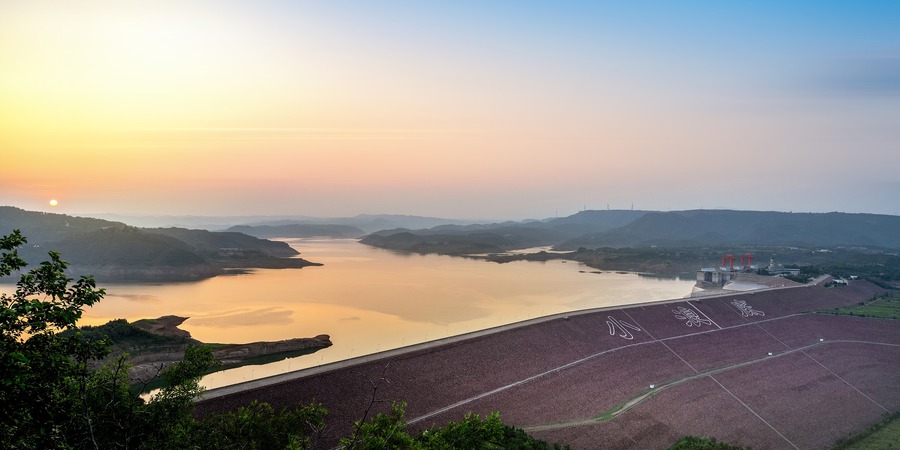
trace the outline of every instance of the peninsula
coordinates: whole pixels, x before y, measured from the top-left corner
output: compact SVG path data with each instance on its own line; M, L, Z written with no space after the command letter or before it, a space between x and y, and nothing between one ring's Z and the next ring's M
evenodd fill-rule
M189 332L178 327L189 318L170 315L152 319L142 319L130 323L123 319L118 319L96 327L82 327L82 333L88 338L101 338L106 335L110 340L112 352L107 360L113 359L125 354L129 355L128 361L132 366L129 370L129 382L134 385L147 384L167 367L181 360L187 347L193 345L207 345L212 347L213 356L221 363L214 371L219 371L246 365L259 365L312 353L332 345L330 336L323 334L308 338L296 338L271 342L267 341L239 344L204 343L192 338Z

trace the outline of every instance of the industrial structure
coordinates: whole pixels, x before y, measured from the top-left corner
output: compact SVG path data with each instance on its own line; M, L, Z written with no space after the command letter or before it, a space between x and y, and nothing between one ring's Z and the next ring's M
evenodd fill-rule
M728 253L722 258L720 267L710 267L702 268L697 271L696 282L691 297L719 294L723 291L747 291L801 284L781 277L785 275L795 275L799 274L799 269L784 268L780 265L775 266L774 259L770 259L770 264L765 268L769 275L761 275L757 273L759 267L753 264L753 254L745 253L737 259L733 253ZM737 260L738 265L734 265Z
M697 271L697 281L698 285L701 283L710 284L721 287L733 279L736 274L743 272L754 271L758 268L752 264L753 254L746 253L740 257L738 267L735 266L736 257L731 253L727 253L721 260L721 265L717 268L702 268Z

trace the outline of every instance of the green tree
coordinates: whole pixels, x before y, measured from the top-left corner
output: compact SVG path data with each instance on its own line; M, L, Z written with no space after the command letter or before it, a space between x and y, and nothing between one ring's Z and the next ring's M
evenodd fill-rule
M675 443L669 450L744 450L743 447L718 441L714 438L709 438L697 436L686 436Z
M498 413L492 413L483 420L476 414L468 413L462 421L449 423L442 427L433 427L416 436L410 435L406 430L407 425L404 419L406 403L394 403L389 414L380 413L367 422L357 422L354 434L341 440L341 447L348 449L405 449L428 450L478 449L491 450L510 449L533 450L565 449L557 444L552 445L527 435L523 430L503 424Z
M263 450L318 448L319 440L325 427L324 420L327 412L321 404L314 404L276 411L267 403L254 401L249 406L243 406L232 412L223 414L211 414L203 418L198 425L196 448L247 448Z
M406 431L407 425L403 419L406 403L392 404L390 415L379 413L369 421L364 422L358 421L355 425L355 431L351 436L341 439L341 447L351 450L376 449L410 449L421 448Z
M545 450L562 448L557 444L551 445L526 434L523 430L503 424L498 413L494 412L482 419L476 414L468 413L461 422L451 422L441 428L433 428L425 431L417 438L422 444L422 448L431 450L472 449L499 449Z
M21 275L13 295L0 294L0 371L3 375L0 384L0 415L3 421L0 427L0 441L12 448L57 448L71 445L67 437L84 425L90 434L90 424L83 423L85 378L89 375L88 362L106 355L106 342L86 340L77 332L64 336L59 332L74 329L84 306L91 306L102 298L105 290L97 288L92 277L82 277L75 282L64 274L68 264L55 252L49 252L50 260ZM28 242L17 229L0 239L0 276L7 276L26 268L26 262L18 256L17 248Z
M198 380L215 362L210 349L203 347L189 347L183 361L168 368L163 374L167 384L147 403L132 393L127 381L128 365L125 358L118 358L98 368L100 360L107 356L109 344L107 339L88 339L76 328L83 309L101 300L106 291L97 287L92 277L84 276L75 281L64 274L68 265L57 252L49 252L49 260L21 275L13 295L0 294L0 440L6 448L111 448L116 447L175 448L179 442L188 442L196 423L191 416L194 398L202 391ZM17 248L28 242L17 229L0 239L0 276L4 277L27 268L26 262L18 256Z

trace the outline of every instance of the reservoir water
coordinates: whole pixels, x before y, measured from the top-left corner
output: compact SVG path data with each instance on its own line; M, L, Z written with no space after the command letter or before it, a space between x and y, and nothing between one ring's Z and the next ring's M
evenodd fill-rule
M239 275L221 276L197 282L154 284L101 284L108 290L104 300L86 311L81 324L98 325L120 317L130 321L169 315L190 317L181 327L203 342L240 343L329 334L334 345L312 354L261 366L248 366L208 375L202 383L209 388L260 378L545 315L590 308L680 298L690 294L694 280L647 278L631 273L601 272L573 262L518 262L499 264L464 258L435 255L409 255L365 246L354 240L306 240L285 240L307 259L325 266L278 270L259 270Z

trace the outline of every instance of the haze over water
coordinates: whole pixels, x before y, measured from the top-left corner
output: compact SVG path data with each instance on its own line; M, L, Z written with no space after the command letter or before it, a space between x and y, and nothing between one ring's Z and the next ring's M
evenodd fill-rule
M354 240L290 240L290 244L302 252L302 257L325 266L280 270L259 270L246 275L222 276L198 282L159 284L102 284L107 290L107 298L86 311L82 324L101 324L116 318L134 320L172 314L191 317L181 327L203 342L239 343L330 334L334 345L317 353L263 366L249 366L207 376L203 383L210 388L317 365L555 313L590 308L680 298L690 293L693 280L659 279L612 272L590 273L595 270L573 262L519 262L500 264L455 257L432 255L406 255L362 245Z

